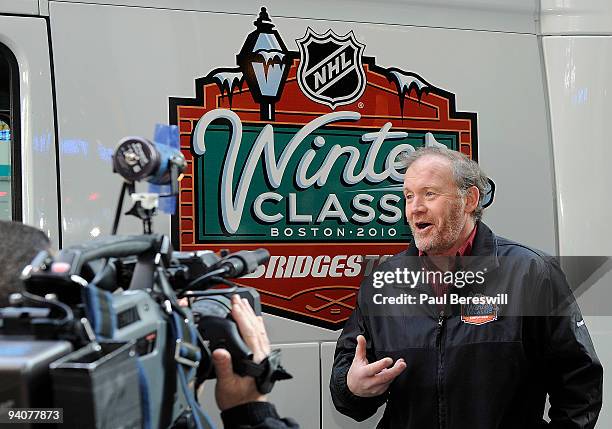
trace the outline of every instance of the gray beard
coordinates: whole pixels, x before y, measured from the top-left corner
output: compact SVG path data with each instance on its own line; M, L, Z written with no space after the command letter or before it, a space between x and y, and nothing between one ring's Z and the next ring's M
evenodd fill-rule
M442 253L450 249L454 245L455 245L465 225L458 222L452 222L448 224L449 226L448 234L444 234L449 238L443 243L439 242L446 237L439 236L434 237L429 248L422 248L423 244L414 233L413 235L417 249L426 253ZM461 203L453 207L451 219L459 219L464 207Z

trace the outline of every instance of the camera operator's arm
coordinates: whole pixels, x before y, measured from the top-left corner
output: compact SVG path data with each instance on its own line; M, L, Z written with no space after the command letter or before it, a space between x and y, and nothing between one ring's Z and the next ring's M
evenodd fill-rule
M267 398L257 390L255 379L249 376L241 377L233 372L231 357L228 351L224 349L218 349L213 352L213 361L217 375L217 379L215 395L218 406L222 412L221 416L226 429L236 428L247 429L295 429L299 427L296 422L291 419L280 419L273 405L267 402ZM254 354L253 361L258 363L265 359L270 352L269 340L261 317L257 317L246 299L242 300L235 294L232 298L232 310L231 315L238 325L241 335Z

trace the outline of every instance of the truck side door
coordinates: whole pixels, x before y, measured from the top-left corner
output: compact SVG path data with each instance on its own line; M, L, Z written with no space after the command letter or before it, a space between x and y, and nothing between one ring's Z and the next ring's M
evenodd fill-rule
M55 247L61 246L58 205L56 136L54 114L54 94L47 19L43 17L16 15L1 15L14 10L0 10L0 219L18 220L37 227L49 235Z

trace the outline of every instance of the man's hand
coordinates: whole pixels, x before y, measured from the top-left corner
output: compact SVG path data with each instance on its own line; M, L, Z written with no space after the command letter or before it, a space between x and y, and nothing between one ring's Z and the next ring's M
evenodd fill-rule
M370 397L377 396L385 392L394 379L406 368L406 364L403 359L399 359L393 364L392 358L388 357L369 364L366 355L366 341L364 336L360 335L357 338L357 344L354 358L347 374L347 384L349 389L354 395L362 397Z
M217 378L215 393L217 404L221 411L246 403L256 401L266 401L266 397L257 390L254 378L249 376L241 377L233 372L230 353L224 349L218 349L213 352L213 363L215 367ZM248 347L252 350L254 355L253 359L255 363L259 363L269 355L270 348L269 342L262 318L256 315L246 299L242 299L235 294L232 298L232 307L231 314L238 326L240 333Z

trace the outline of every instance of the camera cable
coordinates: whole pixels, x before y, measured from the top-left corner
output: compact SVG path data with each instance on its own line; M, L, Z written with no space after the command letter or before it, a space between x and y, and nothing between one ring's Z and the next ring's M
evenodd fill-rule
M209 272L202 275L191 282L184 288L180 290L176 293L179 298L184 296L183 295L187 292L197 287L201 284L206 282L210 282L211 278L220 274L224 274L227 272L227 268L222 267Z

